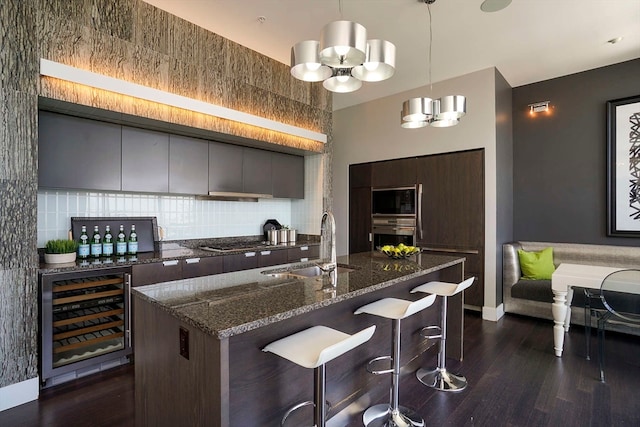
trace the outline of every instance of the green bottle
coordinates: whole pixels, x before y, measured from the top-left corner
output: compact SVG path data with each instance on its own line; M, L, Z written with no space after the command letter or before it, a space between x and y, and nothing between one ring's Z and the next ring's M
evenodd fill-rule
M138 250L138 243L137 234L135 229L135 225L131 225L131 231L129 235L128 244L128 253L131 255L136 255Z
M126 254L127 250L127 245L126 236L124 231L124 227L125 226L121 225L119 227L119 231L117 236L116 245L116 253L118 256L122 256Z
M94 232L93 236L91 240L90 248L91 252L91 256L94 258L98 258L102 255L102 250L101 237L99 233L99 229L97 225L95 226L94 227Z
M110 226L106 224L105 234L102 243L102 255L106 257L111 257L113 254L113 250L114 246L113 241L113 237L110 230Z
M87 234L87 230L84 224L81 228L81 234L79 238L78 251L78 257L81 259L87 259L90 254L90 249L89 238Z

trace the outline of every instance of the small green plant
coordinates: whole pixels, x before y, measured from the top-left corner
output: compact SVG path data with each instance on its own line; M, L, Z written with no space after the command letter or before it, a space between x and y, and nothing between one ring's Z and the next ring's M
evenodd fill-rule
M56 239L58 240L50 240L46 243L45 252L49 254L59 254L72 253L76 252L78 243L72 240Z

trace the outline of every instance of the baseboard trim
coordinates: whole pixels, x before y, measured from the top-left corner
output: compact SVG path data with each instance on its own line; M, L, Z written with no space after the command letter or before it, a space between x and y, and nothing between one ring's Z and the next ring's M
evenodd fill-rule
M484 306L482 309L482 319L492 321L497 321L504 316L505 312L504 311L504 306L505 305L501 304L497 307L490 307Z
M39 378L38 377L0 388L0 412L28 402L38 399L39 393Z

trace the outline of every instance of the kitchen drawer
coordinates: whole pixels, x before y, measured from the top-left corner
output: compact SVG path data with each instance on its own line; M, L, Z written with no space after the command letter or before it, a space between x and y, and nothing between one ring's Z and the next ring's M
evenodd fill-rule
M224 268L223 272L230 272L251 269L258 267L258 252L246 252L246 253L227 255L224 258L223 264Z
M168 260L161 262L136 265L132 266L132 286L139 286L163 282L182 279L182 265L180 260Z
M310 245L306 246L302 246L288 249L288 262L302 262L314 259L318 259L319 257L320 248L319 245Z
M277 250L265 250L259 251L258 262L258 267L264 267L271 266L288 263L288 254L287 250L281 249Z
M223 273L223 256L216 256L214 257L189 258L182 260L182 278L186 279L191 278Z

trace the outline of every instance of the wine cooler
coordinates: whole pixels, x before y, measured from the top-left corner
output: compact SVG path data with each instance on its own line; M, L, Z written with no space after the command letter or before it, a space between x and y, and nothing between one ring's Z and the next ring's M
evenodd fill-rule
M67 273L43 274L41 278L41 305L40 309L41 325L40 373L43 388L48 387L126 363L131 353L132 334L131 323L131 282L130 267L115 268Z

